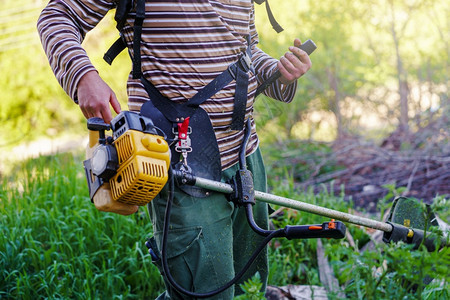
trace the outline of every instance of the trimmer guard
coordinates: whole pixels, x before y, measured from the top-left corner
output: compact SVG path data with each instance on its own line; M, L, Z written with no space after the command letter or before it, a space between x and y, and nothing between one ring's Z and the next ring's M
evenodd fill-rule
M387 223L393 226L393 230L390 232L385 232L383 236L383 241L386 243L402 241L409 244L413 244L417 247L423 242L429 251L434 251L435 247L435 239L427 236L424 241L425 230L427 233L430 226L439 226L436 218L429 205L421 203L419 200L412 198L398 197L393 200L393 205L388 218Z
M425 227L433 226L438 226L438 224L435 215L431 210L430 205L422 203L418 200L413 198L399 197L395 197L393 204L388 220L389 222L404 225L402 226L425 230Z

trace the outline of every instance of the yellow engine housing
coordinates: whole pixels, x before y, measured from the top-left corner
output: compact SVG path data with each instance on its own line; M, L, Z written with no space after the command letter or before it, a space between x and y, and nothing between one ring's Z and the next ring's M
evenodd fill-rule
M111 178L109 182L110 183L112 199L125 204L143 206L150 202L159 193L166 183L168 179L168 173L170 162L170 151L167 142L160 136L133 130L128 130L114 141L115 149L116 147L119 163L119 168L116 175Z

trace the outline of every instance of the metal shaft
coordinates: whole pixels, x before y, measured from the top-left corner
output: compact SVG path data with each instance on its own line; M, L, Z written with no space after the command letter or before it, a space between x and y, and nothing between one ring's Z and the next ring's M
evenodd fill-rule
M327 217L332 218L346 222L387 232L391 232L393 230L392 225L367 218L356 216L351 214L338 211L295 200L258 191L255 191L255 199L264 202L282 206ZM232 186L226 183L211 180L197 177L195 177L195 186L210 190L227 194L233 193L234 190Z

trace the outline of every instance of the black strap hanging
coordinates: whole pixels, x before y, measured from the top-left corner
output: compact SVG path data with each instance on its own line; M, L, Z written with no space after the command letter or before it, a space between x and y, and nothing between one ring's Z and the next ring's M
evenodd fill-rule
M141 56L140 52L141 44L142 27L145 17L145 0L137 0L136 16L133 29L134 33L133 40L133 69L132 73L134 79L138 79L142 76L141 65Z
M108 50L104 55L103 58L110 66L114 60L117 56L119 54L124 50L127 46L122 36L118 38L114 43Z
M266 10L269 20L274 30L278 33L282 32L284 30L281 26L276 20L270 8L268 0L253 0L259 5L260 5L265 2Z

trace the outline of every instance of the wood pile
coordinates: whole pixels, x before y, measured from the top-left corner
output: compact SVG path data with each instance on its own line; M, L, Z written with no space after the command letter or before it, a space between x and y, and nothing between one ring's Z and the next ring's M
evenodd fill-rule
M307 158L288 158L290 164L300 164L312 166L312 173L309 179L296 184L298 188L305 189L313 188L316 192L320 192L325 186L329 191L339 195L343 186L346 197L351 198L357 207L361 207L370 212L375 212L377 202L388 194L389 190L387 186L395 187L403 196L419 198L429 203L438 195L450 197L450 120L446 118L441 118L416 131L414 134L398 130L393 133L379 145L373 144L354 137L348 137L335 142L332 147L332 152L327 154L319 153L320 160L313 161ZM320 279L323 286L300 286L268 287L266 297L270 300L296 300L329 299L328 295L333 295L339 299L345 299L344 289L338 282L325 254L321 240L317 239L317 256ZM362 252L374 250L377 243L382 243L383 232L369 229L370 241L357 251ZM357 249L350 231L346 231L346 240L352 248ZM340 167L336 170L331 172L323 172L321 168L331 164ZM441 230L448 230L450 225L437 218ZM388 268L383 261L383 268Z
M428 203L438 195L450 196L450 123L448 118L441 118L437 121L432 123L413 134L398 130L393 133L379 145L363 141L353 137L341 139L333 144L333 151L318 164L311 178L297 185L303 189L312 187L318 192L325 186L336 194L340 194L343 184L346 197L351 197L357 207L362 207L369 211L374 211L378 200L386 196L390 190L385 185L390 185L402 192L402 196L419 198ZM317 175L319 170L332 159L341 169L328 173Z

